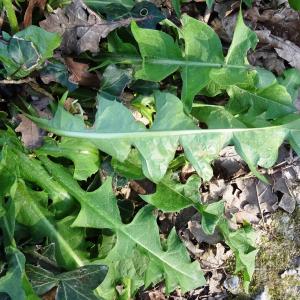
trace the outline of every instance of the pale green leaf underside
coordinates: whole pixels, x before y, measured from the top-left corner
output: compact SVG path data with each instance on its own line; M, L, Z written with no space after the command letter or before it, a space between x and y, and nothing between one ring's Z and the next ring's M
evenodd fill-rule
M252 171L256 173L256 166L269 168L277 161L278 147L287 139L297 151L299 147L299 119L285 125L259 128L200 129L196 125L193 120L184 113L182 102L172 94L157 92L155 98L157 111L153 126L149 129L134 119L130 111L119 102L99 99L99 108L93 127L87 128L81 118L72 115L60 106L52 120L29 117L41 127L62 136L76 137L82 139L87 139L103 151L121 161L126 159L132 147L136 148L140 154L144 175L155 182L159 182L165 174L169 163L173 158L178 145L182 145L186 157L205 181L210 180L213 174L211 166L212 161L217 157L221 149L230 144L234 145L238 153L248 164Z

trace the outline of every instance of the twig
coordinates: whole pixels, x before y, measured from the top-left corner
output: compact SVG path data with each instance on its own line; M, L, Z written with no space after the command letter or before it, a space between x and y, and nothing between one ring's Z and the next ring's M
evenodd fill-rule
M26 79L15 80L3 79L5 80L0 80L0 84L22 84L32 82L35 80L31 78L24 78Z

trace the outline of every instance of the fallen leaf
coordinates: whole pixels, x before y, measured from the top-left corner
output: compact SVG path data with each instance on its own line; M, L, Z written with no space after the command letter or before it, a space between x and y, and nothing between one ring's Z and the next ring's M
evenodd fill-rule
M99 88L100 81L97 75L93 73L88 72L89 66L88 64L75 61L74 59L70 57L65 57L65 62L69 71L72 74L69 78L70 81L80 85L83 86L95 87Z
M75 1L73 0L71 4L62 9L58 8L44 20L40 22L40 26L50 32L56 32L62 35L62 42L60 48L64 53L69 54L74 52L79 54L85 51L89 51L93 53L96 53L100 51L99 44L101 39L106 37L109 33L119 27L129 25L132 20L131 18L123 20L113 21L106 21L90 9L80 0Z
M44 10L45 6L47 2L47 0L29 0L28 3L28 5L24 15L23 23L24 27L27 27L32 24L32 17L34 8L38 7L40 10Z
M299 33L300 22L299 13L292 9L288 8L281 9L277 10L269 9L264 10L263 9L261 13L257 7L253 7L245 12L245 18L252 21L251 22L254 28L261 29L265 29L270 30L272 34L283 39L284 40L288 40L294 43L300 47L300 31Z
M20 124L18 126L14 131L21 133L21 139L25 146L30 149L34 149L40 147L43 141L43 137L47 134L44 130L40 128L23 114L19 114L18 119L20 120ZM33 99L31 104L36 110L39 116L48 118L51 117L51 114L47 107L49 103L49 98L45 97L41 97L43 98Z
M216 231L211 235L209 235L205 234L199 221L189 221L188 224L188 228L191 233L195 239L196 239L199 244L204 242L205 243L212 244L210 245L215 244L221 241L222 239L222 238L218 232Z
M27 148L32 149L39 147L42 145L43 136L45 132L41 129L33 122L24 115L22 114L21 114L17 116L21 121L19 125L15 130L17 132L21 133L22 137L21 138L22 141Z
M279 207L286 211L286 212L291 213L295 210L296 204L295 198L287 194L284 194L279 203Z
M151 292L147 295L149 296L149 300L166 300L165 296L164 295L161 291L154 291L152 292Z
M279 56L288 62L291 66L296 68L300 71L300 47L290 41L284 39L273 35L271 33L269 30L260 30L256 32L259 39L262 43L271 45L275 50Z

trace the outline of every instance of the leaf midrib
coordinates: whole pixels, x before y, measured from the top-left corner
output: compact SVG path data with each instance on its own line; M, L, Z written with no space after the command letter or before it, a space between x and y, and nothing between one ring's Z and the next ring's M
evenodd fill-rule
M296 112L296 108L293 106L292 102L290 105L286 103L284 103L277 101L274 99L270 98L266 98L254 92L252 92L248 90L241 88L237 86L235 86L233 87L245 93L256 97L260 100L264 102L273 102L274 104L289 108L292 109L293 107Z
M138 240L133 237L130 233L126 231L124 227L127 226L122 223L120 223L116 224L114 221L110 221L105 214L100 214L102 213L97 210L96 210L100 217L105 219L109 221L112 225L118 236L118 232L126 236L136 244L155 257L170 268L187 277L192 278L190 279L194 280L198 279L193 277L188 273L186 273L180 270L176 269L173 265L168 263L167 261L162 259L158 254L147 247ZM90 202L85 200L85 198L83 198L79 201L85 203L85 205L89 206L90 209L94 209L93 205L90 204ZM167 252L162 251L162 254L165 254Z
M257 68L250 65L237 65L224 63L204 62L197 60L186 59L186 57L175 59L170 59L166 57L157 57L145 56L144 59L138 56L132 55L121 55L109 53L105 53L107 54L103 54L102 59L112 59L115 63L130 64L143 63L161 65L173 65L171 66L177 65L178 67L182 66L189 67L198 67L221 68L238 69L253 70Z
M77 131L63 130L59 128L52 126L48 126L41 121L37 118L32 118L40 127L61 136L90 139L98 140L115 139L128 139L132 140L142 138L148 138L178 136L178 137L194 135L203 135L212 134L229 133L254 132L266 130L267 131L275 129L280 129L294 131L300 131L300 127L299 129L292 128L292 130L284 125L271 126L267 127L251 128L236 128L214 129L202 129L173 130L166 130L156 131L152 130L125 132L100 132L90 131L89 129L85 129L82 131Z

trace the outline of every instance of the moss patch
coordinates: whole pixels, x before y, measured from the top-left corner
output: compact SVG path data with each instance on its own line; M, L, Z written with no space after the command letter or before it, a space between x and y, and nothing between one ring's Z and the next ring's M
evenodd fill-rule
M295 213L289 214L279 211L273 215L268 232L262 231L259 246L260 250L257 257L256 269L250 289L252 295L259 294L266 286L268 289L272 300L285 299L294 300L299 299L299 295L300 279L295 276L288 276L281 279L281 275L284 271L294 267L292 261L298 256L300 256L299 240L300 232L300 209L298 208Z

